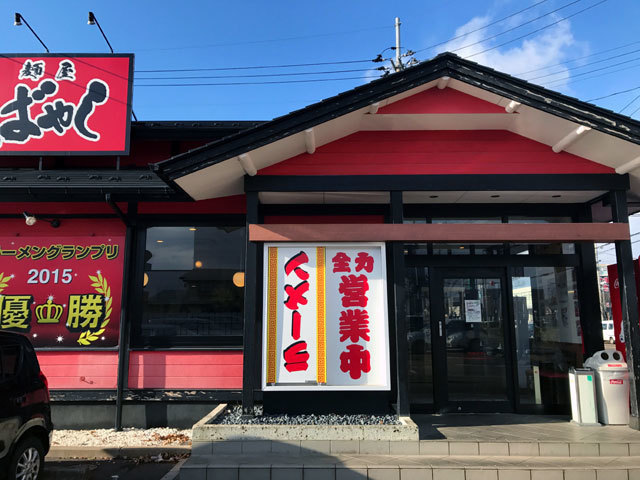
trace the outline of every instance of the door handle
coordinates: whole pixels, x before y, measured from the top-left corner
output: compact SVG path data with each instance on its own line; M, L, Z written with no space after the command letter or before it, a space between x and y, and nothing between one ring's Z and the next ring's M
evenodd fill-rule
M443 337L443 332L442 321L440 321L438 325L439 325L439 336Z

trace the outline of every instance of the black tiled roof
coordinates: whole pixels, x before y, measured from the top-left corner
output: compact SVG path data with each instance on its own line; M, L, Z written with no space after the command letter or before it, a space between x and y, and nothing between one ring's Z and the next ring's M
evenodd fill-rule
M542 87L462 58L447 52L414 66L368 83L264 123L260 123L190 151L152 165L153 170L168 182L215 164L365 107L442 77L446 76L551 114L592 128L630 142L640 144L640 122L614 112Z

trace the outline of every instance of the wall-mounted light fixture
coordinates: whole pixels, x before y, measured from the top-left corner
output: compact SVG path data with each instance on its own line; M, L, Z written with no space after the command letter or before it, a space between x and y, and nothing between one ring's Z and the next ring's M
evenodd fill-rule
M60 219L51 219L39 218L25 211L23 215L25 219L25 224L28 226L32 226L36 224L38 220L41 220L47 222L54 228L58 228L61 224Z

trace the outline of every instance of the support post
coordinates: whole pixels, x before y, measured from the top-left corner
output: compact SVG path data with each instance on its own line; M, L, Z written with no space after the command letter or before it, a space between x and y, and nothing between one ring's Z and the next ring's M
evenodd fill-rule
M409 416L410 411L409 402L408 376L409 364L406 316L405 293L405 278L404 247L403 242L391 242L392 251L395 316L396 364L397 403L396 409L399 416ZM403 208L402 191L391 191L390 195L391 205L391 223L396 224L403 224Z
M245 268L244 314L243 337L243 379L242 402L242 416L251 417L254 413L254 402L255 374L254 370L256 363L256 333L257 293L258 281L257 277L258 269L258 256L259 252L257 243L249 241L249 225L258 223L259 217L259 205L258 192L246 192L246 245Z
M630 400L631 414L629 427L639 430L640 426L638 416L638 406L640 402L640 393L638 389L640 377L640 331L639 316L631 241L627 240L620 240L615 242L620 297L622 316L622 329L625 337L627 361L630 374ZM613 222L620 223L628 223L626 191L620 190L613 190L610 195Z
M129 301L129 292L131 288L132 279L136 277L133 275L136 265L135 256L133 253L136 243L136 233L135 226L131 219L135 219L137 212L137 203L129 202L126 217L121 218L126 226L126 232L123 265L124 267L122 288L118 352L117 386L116 395L116 402L115 423L114 427L116 431L122 431L122 420L123 400L124 390L128 383L129 350L130 336L130 324L128 314L130 308Z
M591 242L577 242L576 247L580 260L580 267L577 278L579 297L580 319L585 351L585 359L604 348L602 332L598 274L595 252L595 245ZM577 222L586 223L592 221L591 208L589 204L585 204L578 214Z

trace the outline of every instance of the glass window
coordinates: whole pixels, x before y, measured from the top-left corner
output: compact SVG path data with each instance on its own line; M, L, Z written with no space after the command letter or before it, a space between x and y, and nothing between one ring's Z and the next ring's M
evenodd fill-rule
M582 367L582 338L576 276L574 267L523 267L514 269L512 280L514 315L515 319L517 368L520 403L525 404L539 404L545 407L565 406L569 405L567 382L569 367Z
M430 312L429 283L428 268L407 268L405 280L406 295L405 295L407 322L407 336L409 351L409 391L411 403L424 404L433 404L433 383L431 329Z
M228 227L182 227L154 227L147 229L142 304L142 316L138 331L139 343L143 345L161 346L182 345L229 345L238 346L242 345L245 228L236 226Z

